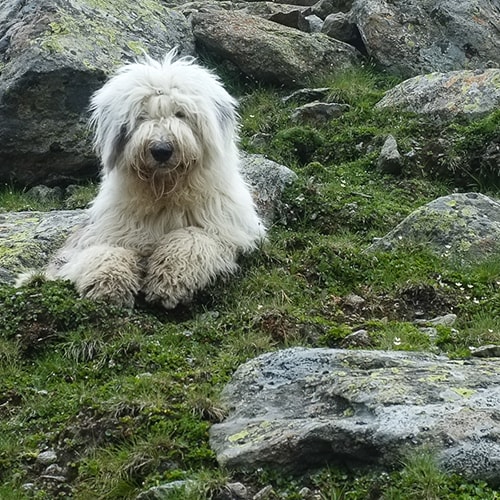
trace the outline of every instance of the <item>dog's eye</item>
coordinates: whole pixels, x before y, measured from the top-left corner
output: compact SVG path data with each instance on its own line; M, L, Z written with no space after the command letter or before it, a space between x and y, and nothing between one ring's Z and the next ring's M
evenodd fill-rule
M179 110L175 112L175 116L178 118L185 118L186 114L182 111Z

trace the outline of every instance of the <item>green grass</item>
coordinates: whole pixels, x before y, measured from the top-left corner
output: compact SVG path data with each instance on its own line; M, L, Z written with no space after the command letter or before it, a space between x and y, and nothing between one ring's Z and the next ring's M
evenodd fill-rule
M46 198L41 198L35 195L31 194L29 189L11 185L6 185L0 186L0 211L4 212L13 211L45 211L55 209L74 209L85 208L97 193L97 187L95 183L87 182L80 185L74 185L61 192L62 196L49 196Z
M219 393L240 364L264 352L295 345L340 347L347 335L363 327L369 334L372 348L434 351L456 357L469 356L471 347L500 342L500 258L463 268L433 255L423 247L411 246L388 254L365 252L374 237L381 237L413 210L437 197L468 186L498 195L498 180L480 164L471 175L456 175L456 166L481 150L498 130L498 117L495 113L475 124L439 125L411 115L375 111L373 106L395 80L368 67L322 79L317 85L331 87L330 98L352 107L340 118L323 125L295 124L289 118L296 103L282 101L285 91L234 82L232 90L241 93L242 145L249 151L264 154L293 168L300 178L284 195L281 215L270 230L268 243L259 251L242 259L240 272L225 283L217 283L200 294L192 306L171 312L141 306L130 312L79 298L70 284L35 282L24 289L0 288L0 499L34 498L127 499L152 486L176 480L188 480L184 487L172 492L169 498L190 500L222 498L228 482L242 481L253 493L271 484L277 499L298 499L305 486L323 499L499 499L499 492L480 481L471 482L440 472L432 460L432 453L405 458L396 470L361 469L355 472L332 466L295 478L266 469L246 474L219 469L207 442L210 425L223 419L225 412L219 401ZM25 192L6 185L0 192L0 206L4 211L84 207L95 193L95 186L88 183L56 202L42 203L27 197ZM376 167L378 152L387 133L395 135L406 162L400 176L383 175ZM42 482L36 458L45 448L57 451L59 465L66 468L67 483ZM429 318L452 311L459 315L455 327L439 327L434 342L412 323L416 314ZM446 138L450 161L428 144L440 137ZM353 292L364 299L363 307L353 310L345 300ZM32 495L22 485L35 481Z

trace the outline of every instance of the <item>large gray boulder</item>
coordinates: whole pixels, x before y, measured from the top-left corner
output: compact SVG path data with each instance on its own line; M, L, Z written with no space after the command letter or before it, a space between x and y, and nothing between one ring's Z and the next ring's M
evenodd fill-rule
M350 45L330 38L322 33L306 33L254 16L247 15L237 12L216 11L208 13L195 13L192 17L193 32L197 43L207 51L219 58L229 61L243 73L254 79L290 87L305 86L310 79L335 70L352 66L359 63L360 53Z
M487 69L474 71L466 70L420 75L406 80L388 91L376 107L380 109L393 108L416 113L430 115L444 119L459 117L470 119L479 118L499 108L500 104L500 69Z
M385 236L377 240L369 247L368 251L389 251L401 246L423 245L437 254L451 259L468 263L478 262L500 252L500 203L480 193L457 193L439 198L417 209Z
M485 68L489 65L500 66L500 13L497 0L442 0L438 2L431 0L355 0L351 12L351 20L357 25L367 51L379 64L391 71L407 77L435 71L447 72L452 70Z
M194 43L189 25L182 14L168 9L161 3L144 0L128 3L126 9L121 2L96 2L88 0L7 0L0 3L0 181L27 184L43 183L48 184L69 183L77 179L91 176L97 169L97 161L92 151L86 113L90 95L101 86L107 74L117 66L140 55L144 49L155 57L161 57L170 48L178 45L183 53L194 52Z
M253 470L266 466L298 472L328 462L376 464L389 467L398 466L407 453L422 447L431 448L443 470L462 474L469 479L481 479L500 484L500 423L498 417L500 402L500 359L451 360L431 354L404 352L293 348L263 355L240 366L223 392L222 398L230 413L225 421L210 428L210 442L220 464L230 468Z

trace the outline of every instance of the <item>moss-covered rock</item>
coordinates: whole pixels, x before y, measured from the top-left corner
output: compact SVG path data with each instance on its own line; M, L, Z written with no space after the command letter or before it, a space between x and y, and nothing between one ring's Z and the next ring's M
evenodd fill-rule
M154 0L139 0L132 3L121 0L80 0L72 2L61 0L27 0L19 9L18 2L8 0L0 5L0 37L3 46L0 54L0 180L28 184L42 182L46 184L67 183L96 173L97 161L92 152L86 114L90 95L101 86L107 74L118 65L147 51L157 58L173 47L178 45L182 53L192 53L194 49L191 31L183 15Z
M371 245L368 250L390 250L402 245L410 246L414 245L426 247L440 255L456 260L472 263L483 260L500 251L500 203L484 195L477 193L461 193L441 197L418 209L411 214L389 233Z
M487 69L483 71L454 71L446 73L432 73L411 78L391 89L377 105L378 109L395 108L407 111L434 116L445 119L457 117L476 118L483 116L497 109L500 104L500 69Z
M79 224L83 223L87 217L82 209L73 211L35 212L14 212L0 215L0 284L13 283L17 273L24 271L28 268L40 268L46 265L51 254L60 246L71 231Z

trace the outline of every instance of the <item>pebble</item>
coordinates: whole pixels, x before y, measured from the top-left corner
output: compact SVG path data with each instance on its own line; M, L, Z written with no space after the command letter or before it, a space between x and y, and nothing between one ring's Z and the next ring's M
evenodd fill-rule
M367 347L372 345L372 340L367 330L361 329L346 336L342 341L342 347Z
M272 485L267 485L255 494L252 498L252 500L266 500L271 498L271 496L274 492Z
M248 498L248 491L246 487L246 486L239 482L236 482L232 483L228 483L226 486L232 496L231 498L238 499L244 499Z
M451 313L446 315L438 316L430 320L422 319L416 320L415 323L419 325L432 326L439 326L437 325L446 326L453 326L457 319L457 315Z
M347 306L354 307L352 308L357 308L361 306L365 303L365 299L361 297L358 295L351 293L344 297L344 304Z
M39 454L36 459L36 463L42 465L47 466L52 464L56 462L58 458L56 452L52 450L48 450L40 453Z

